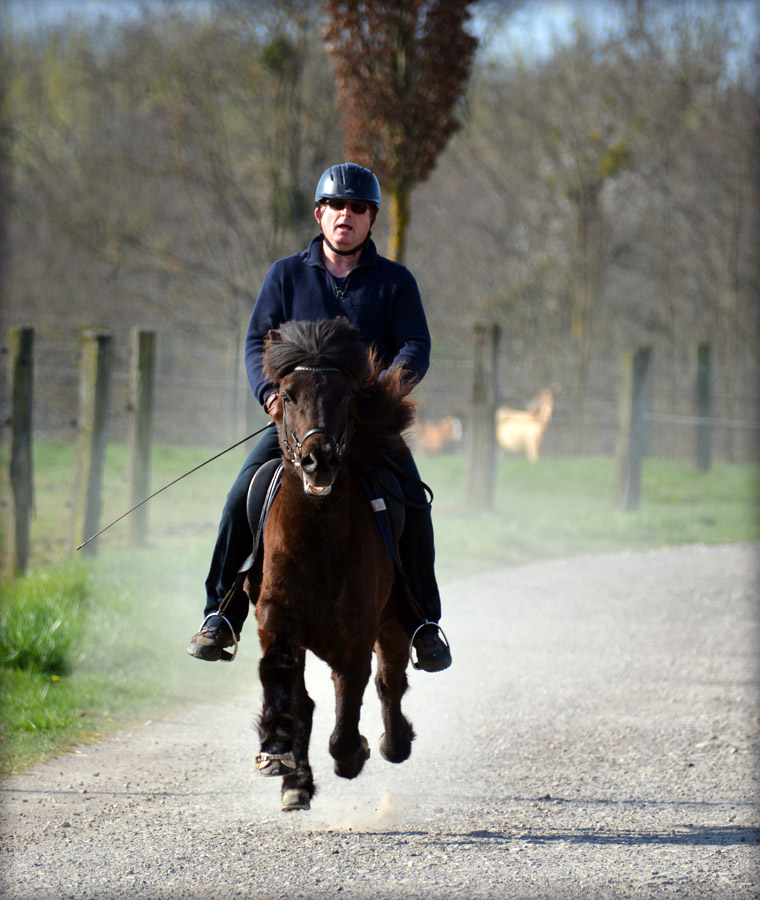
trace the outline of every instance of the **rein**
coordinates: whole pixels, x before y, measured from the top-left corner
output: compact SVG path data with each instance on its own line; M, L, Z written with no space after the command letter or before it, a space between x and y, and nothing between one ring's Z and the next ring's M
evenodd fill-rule
M398 496L386 486L383 487L384 492L393 499L407 507L418 509L423 509L433 505L434 494L429 485L420 479L415 478L407 472L390 457L386 454L381 454L384 464L398 475L421 486L425 493L429 494L429 499L424 503L416 503L407 499L402 496Z

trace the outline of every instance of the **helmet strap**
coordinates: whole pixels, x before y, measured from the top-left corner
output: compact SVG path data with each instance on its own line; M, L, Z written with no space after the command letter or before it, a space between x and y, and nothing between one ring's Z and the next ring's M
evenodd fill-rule
M322 236L324 241L330 249L331 251L340 256L346 257L355 255L363 250L371 236L371 231L369 231L364 241L357 247L351 250L341 250L333 246L331 242L327 238L322 231Z

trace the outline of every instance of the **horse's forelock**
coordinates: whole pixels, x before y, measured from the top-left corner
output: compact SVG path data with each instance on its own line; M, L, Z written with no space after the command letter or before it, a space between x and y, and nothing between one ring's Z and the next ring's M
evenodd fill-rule
M354 393L352 405L356 431L349 445L349 451L354 458L367 463L378 462L380 452L397 452L399 435L409 428L414 418L414 402L409 395L414 381L408 372L398 367L385 368L385 363L373 349L369 349L359 341L358 331L344 318L315 322L288 322L268 335L263 358L265 373L272 383L277 384L298 366L336 367L345 375Z
M358 387L370 374L367 349L359 340L358 330L344 318L313 322L285 322L278 330L270 332L267 338L263 360L264 368L268 378L274 383L278 383L298 366L321 366L338 368L347 378L353 387Z

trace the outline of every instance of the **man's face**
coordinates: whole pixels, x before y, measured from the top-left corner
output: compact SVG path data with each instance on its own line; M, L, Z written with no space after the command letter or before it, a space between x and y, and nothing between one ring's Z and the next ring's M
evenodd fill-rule
M344 251L349 251L362 245L367 237L373 221L372 210L366 203L356 201L332 200L322 202L315 210L315 217L328 241L337 249ZM363 208L363 212L356 211ZM343 207L338 209L334 207Z

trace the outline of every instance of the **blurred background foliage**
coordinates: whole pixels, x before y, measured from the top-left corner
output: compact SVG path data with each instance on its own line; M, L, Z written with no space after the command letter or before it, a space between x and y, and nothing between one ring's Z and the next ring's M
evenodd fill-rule
M545 384L562 386L545 453L611 453L614 440L619 354L644 343L655 347L657 413L693 414L695 347L706 340L712 344L718 417L733 424L716 439L717 455L729 460L756 458L757 431L743 426L757 418L758 350L758 135L757 28L748 28L747 4L642 1L577 5L577 14L540 52L508 26L528 10L540 21L546 4L480 1L470 4L472 29L480 41L467 91L455 110L460 124L427 179L413 190L405 261L420 281L434 340L435 364L422 389L424 415L467 414L472 325L481 320L502 326L500 388L505 402L521 406ZM128 330L137 325L158 331L157 439L187 443L234 439L244 433L247 395L239 345L264 273L275 258L300 250L315 232L311 209L315 181L325 166L345 156L335 72L324 40L326 12L312 0L214 0L204 3L154 1L127 16L36 18L31 26L8 3L2 37L4 222L2 340L12 324L33 324L38 332L36 427L41 438L74 437L78 332L87 325L113 330L118 354L112 436L125 436ZM675 426L653 435L657 455L684 455ZM385 208L374 231L382 253L389 238ZM2 389L0 419L7 420L7 390ZM615 10L600 25L590 12Z

